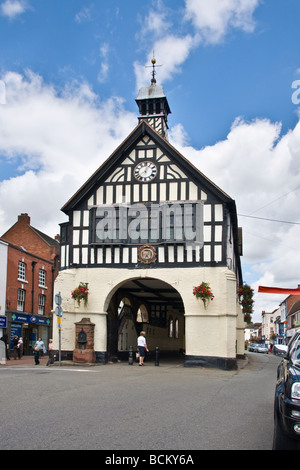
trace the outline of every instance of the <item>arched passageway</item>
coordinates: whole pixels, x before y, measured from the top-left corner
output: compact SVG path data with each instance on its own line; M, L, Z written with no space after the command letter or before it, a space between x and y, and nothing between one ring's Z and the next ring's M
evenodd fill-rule
M131 345L135 353L137 337L143 329L146 333L147 341L152 354L158 346L161 355L177 355L183 352L185 348L185 332L184 307L182 299L177 290L165 282L155 278L136 278L125 281L116 291L109 302L107 321L107 357L109 362L128 359L128 353Z

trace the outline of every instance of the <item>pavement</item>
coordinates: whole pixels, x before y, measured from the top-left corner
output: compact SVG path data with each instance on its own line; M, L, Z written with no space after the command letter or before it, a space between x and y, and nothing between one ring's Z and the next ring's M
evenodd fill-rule
M33 367L31 368L46 367L49 357L48 355L39 358L40 364L36 366L33 354L28 356L24 356L20 359L14 359L13 357L9 360L6 361L6 364L0 364L0 368L21 367ZM184 357L179 359L178 358L168 358L160 361L160 366L173 365L173 366L182 367L184 366ZM96 367L100 364L82 363L75 363L72 361L61 361L62 366L69 366L92 367ZM246 354L245 359L238 359L238 369L242 369L248 364L248 358ZM57 361L49 367L59 366L59 362ZM150 363L144 365L149 365L154 366L154 361L148 361ZM122 363L127 364L127 361L122 361ZM109 365L114 366L114 364L106 364Z
M0 368L5 367L9 367L14 366L23 367L33 366L37 367L35 364L34 355L29 355L31 356L22 356L21 359L14 359L12 356L10 360L6 360L6 364L0 364ZM40 366L46 366L47 363L49 358L47 354L46 356L42 357L40 357Z

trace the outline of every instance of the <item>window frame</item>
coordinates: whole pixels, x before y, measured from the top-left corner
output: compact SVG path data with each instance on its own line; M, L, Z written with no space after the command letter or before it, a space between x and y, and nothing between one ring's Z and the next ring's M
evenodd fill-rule
M46 297L44 294L39 294L38 297L38 314L41 315L45 315L45 311Z
M18 263L18 280L22 281L26 281L26 269L27 267L25 262L19 260Z
M46 287L46 274L47 274L45 269L40 268L39 271L39 286L42 287Z
M26 292L24 289L18 288L17 299L17 311L20 312L24 312L25 310L25 304Z

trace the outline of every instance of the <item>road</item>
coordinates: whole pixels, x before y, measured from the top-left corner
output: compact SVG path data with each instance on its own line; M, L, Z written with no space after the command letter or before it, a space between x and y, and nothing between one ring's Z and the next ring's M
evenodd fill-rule
M92 367L5 367L0 368L1 404L1 423L0 450L38 450L125 450L172 450L176 451L197 450L268 450L272 449L274 387L276 378L276 369L280 359L271 355L248 353L248 365L237 371L224 371L212 369L185 368L176 363L160 364L159 368L148 362L143 368L135 364L131 367L127 363Z

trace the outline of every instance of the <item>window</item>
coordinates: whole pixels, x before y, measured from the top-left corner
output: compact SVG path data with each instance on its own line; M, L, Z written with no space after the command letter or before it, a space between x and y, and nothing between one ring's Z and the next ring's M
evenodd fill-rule
M292 339L289 345L290 350L290 354L292 361L298 364L300 363L300 335L298 335L296 334Z
M174 323L172 317L170 317L169 322L169 329L168 334L169 338L173 338L174 336Z
M25 290L21 289L18 289L17 304L17 310L21 312L24 312L25 304Z
M38 314L40 315L44 315L45 313L45 295L39 294L38 303Z
M166 325L166 305L156 304L152 304L151 307L150 320L150 324L153 325L163 327L167 326Z
M46 285L46 271L42 269L39 269L39 286L45 287Z
M24 262L20 261L19 260L18 267L18 279L24 281L26 280L26 264Z
M175 319L175 338L178 339L179 337L179 323L178 319Z

